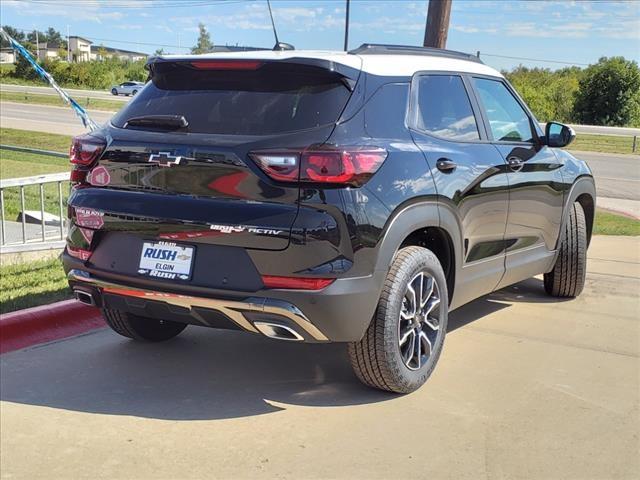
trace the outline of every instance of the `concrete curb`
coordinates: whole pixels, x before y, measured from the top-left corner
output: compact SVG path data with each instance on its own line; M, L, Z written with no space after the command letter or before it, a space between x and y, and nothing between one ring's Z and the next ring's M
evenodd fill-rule
M40 306L0 315L0 354L39 344L61 339L87 332L105 326L98 308L90 307L73 300L67 300L48 305Z

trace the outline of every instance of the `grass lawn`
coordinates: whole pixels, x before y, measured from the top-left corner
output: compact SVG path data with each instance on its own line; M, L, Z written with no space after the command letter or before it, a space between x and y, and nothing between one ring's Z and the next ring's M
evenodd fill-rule
M0 313L4 313L67 299L72 297L59 259L38 261L15 265L0 266Z
M596 213L593 235L613 235L636 236L640 236L640 220L598 209Z
M55 151L65 153L69 152L72 136L23 130L8 128L0 128L0 143L7 145L16 146Z
M577 134L575 141L566 150L577 150L599 152L609 153L632 154L633 137L627 136L593 135L595 134ZM640 138L637 146L636 154L640 154Z
M0 101L6 101L31 104L36 104L58 106L68 106L58 95L47 95L27 93L11 92L0 91ZM126 103L118 101L98 99L79 96L72 96L81 106L89 109L109 111L119 111Z
M14 178L69 171L69 163L66 158L62 158L4 150L0 149L0 179ZM6 220L16 220L20 210L20 196L18 188L9 188L4 193L4 211ZM45 211L59 216L58 185L53 183L44 185L45 201ZM25 206L27 210L40 210L39 186L27 186L25 190ZM69 193L69 185L66 181L62 186L63 190L63 214L66 207L66 199Z

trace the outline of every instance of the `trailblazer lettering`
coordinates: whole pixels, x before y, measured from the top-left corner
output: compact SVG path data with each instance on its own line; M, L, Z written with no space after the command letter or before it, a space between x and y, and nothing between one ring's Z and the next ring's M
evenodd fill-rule
M210 230L214 230L224 234L248 232L260 235L278 235L282 233L282 230L279 230L263 228L247 226L238 225L234 226L230 225L218 225L214 224L210 226Z

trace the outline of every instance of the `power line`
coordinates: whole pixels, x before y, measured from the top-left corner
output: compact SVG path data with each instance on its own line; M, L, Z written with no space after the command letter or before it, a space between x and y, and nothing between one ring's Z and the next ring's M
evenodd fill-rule
M480 52L482 56L485 56L501 58L518 60L522 60L538 62L559 64L579 66L588 66L590 65L585 63L569 62L555 60L551 60L530 58L524 57L510 56Z
M183 49L190 50L190 47L167 44L152 43L121 40L114 39L100 38L93 37L82 35L75 35L92 41L101 41L115 43L120 43L136 45L142 45L146 46L159 47L178 48ZM37 30L33 28L29 29L14 27L12 27L16 30L21 31L25 33L30 33Z

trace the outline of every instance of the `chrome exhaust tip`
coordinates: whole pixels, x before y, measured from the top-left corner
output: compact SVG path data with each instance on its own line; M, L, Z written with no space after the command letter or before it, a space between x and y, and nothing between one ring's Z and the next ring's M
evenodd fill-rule
M81 290L74 290L74 294L76 299L80 302L86 305L92 306L96 306L96 304L93 295L89 292L88 292Z
M304 339L301 335L290 327L278 324L266 322L254 322L254 325L259 332L270 338L288 341L303 341Z

